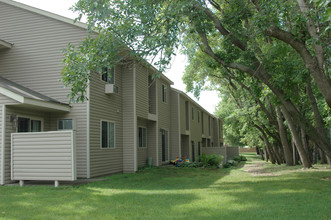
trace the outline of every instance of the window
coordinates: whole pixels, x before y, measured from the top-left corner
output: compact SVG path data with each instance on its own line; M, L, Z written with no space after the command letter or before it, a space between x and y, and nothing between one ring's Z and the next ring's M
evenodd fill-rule
M138 147L145 147L146 149L147 145L147 129L143 127L139 127L138 130Z
M71 119L59 119L58 122L58 130L72 130L73 128L73 120Z
M106 121L101 121L101 148L109 148L114 149L115 147L115 123Z
M162 100L163 102L167 102L167 89L165 85L163 83L162 86Z
M192 106L192 120L194 120L194 108Z
M198 123L200 123L200 111L197 111Z
M108 67L104 67L103 69L102 67L102 80L111 84L114 84L114 78L115 74L114 67L113 67L109 69Z
M33 119L22 117L18 117L18 121L17 132L41 132L42 130L42 121L40 120Z

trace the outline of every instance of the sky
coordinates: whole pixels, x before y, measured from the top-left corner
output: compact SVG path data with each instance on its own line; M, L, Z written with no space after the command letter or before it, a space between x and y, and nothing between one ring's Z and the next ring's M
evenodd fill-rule
M74 19L78 15L68 9L78 0L15 0L15 1L47 11L63 16ZM170 69L164 73L168 78L174 82L173 87L182 91L186 92L186 87L182 81L182 76L185 70L185 66L188 64L187 59L184 55L178 54L173 59L172 64ZM215 91L202 91L198 101L191 93L187 93L190 97L198 103L204 108L211 113L214 113L215 109L220 99Z

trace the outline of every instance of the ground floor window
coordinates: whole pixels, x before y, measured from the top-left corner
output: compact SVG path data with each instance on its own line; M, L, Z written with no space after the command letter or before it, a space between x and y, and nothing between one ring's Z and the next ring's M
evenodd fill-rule
M41 132L42 130L42 121L40 120L33 119L25 117L18 117L17 122L18 123L17 128L17 132Z
M110 148L114 149L115 147L115 124L114 122L106 121L101 121L101 148Z
M147 129L144 127L138 127L138 147L147 147Z
M58 130L72 130L73 128L73 120L71 119L59 119L58 122Z

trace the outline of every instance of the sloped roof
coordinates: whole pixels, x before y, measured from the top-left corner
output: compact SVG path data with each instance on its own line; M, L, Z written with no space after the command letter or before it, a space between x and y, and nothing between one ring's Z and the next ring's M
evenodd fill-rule
M0 76L0 93L8 97L17 101L22 104L24 104L36 106L43 108L58 110L63 111L70 111L71 106L70 108L69 104L64 103L37 92L23 86L11 81Z
M6 49L11 48L13 44L10 43L0 39L0 49Z

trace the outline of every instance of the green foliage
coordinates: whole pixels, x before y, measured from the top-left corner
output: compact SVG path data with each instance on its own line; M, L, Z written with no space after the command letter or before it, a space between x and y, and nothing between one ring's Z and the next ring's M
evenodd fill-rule
M202 167L213 167L217 168L221 164L223 157L222 155L218 155L214 154L208 155L207 154L203 152L202 155L197 158L197 161L201 163Z

